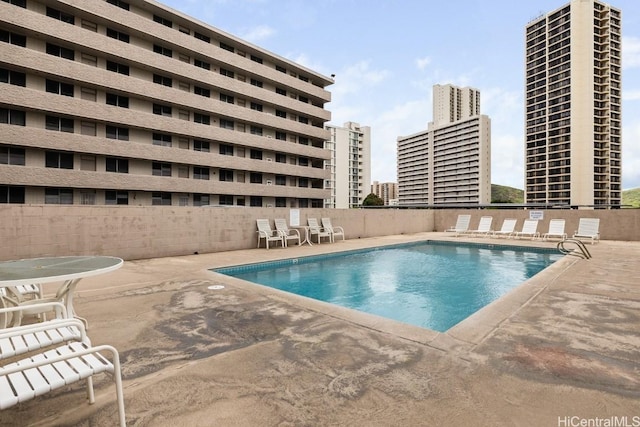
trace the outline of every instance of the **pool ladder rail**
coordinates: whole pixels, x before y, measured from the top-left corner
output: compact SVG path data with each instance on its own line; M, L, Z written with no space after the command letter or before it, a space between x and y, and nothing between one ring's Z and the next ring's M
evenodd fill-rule
M581 240L569 238L558 242L557 247L559 251L563 254L567 255L576 256L583 259L591 259L592 257L588 249ZM570 249L565 248L566 243L576 244L576 248Z

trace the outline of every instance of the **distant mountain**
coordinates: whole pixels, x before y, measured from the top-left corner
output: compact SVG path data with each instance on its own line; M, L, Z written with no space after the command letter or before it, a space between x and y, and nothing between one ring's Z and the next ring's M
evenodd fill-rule
M491 203L516 203L514 204L524 203L524 191L516 188L494 184L491 184Z
M524 203L524 191L516 188L494 184L491 184L491 203ZM637 208L640 208L640 188L633 189L622 191L622 205L626 205Z
M636 208L640 208L640 188L637 188L628 190L622 192L622 205L629 205Z

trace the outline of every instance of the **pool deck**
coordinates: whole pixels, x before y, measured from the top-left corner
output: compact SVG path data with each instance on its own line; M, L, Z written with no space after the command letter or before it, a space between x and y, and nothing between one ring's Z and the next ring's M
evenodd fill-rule
M93 344L109 343L119 349L123 370L127 423L131 426L543 426L575 425L582 420L624 419L630 425L640 419L640 242L603 241L587 247L594 257L590 261L567 256L516 289L443 334L273 290L208 271L212 268L430 239L555 248L556 243L522 240L454 237L449 233L425 233L352 240L312 246L248 250L126 262L120 270L82 280L75 301L76 312L88 319ZM86 405L82 383L32 400L0 412L0 426L115 425L117 418L114 388L109 378L101 375L95 378L96 404ZM213 285L224 285L223 289L208 289Z

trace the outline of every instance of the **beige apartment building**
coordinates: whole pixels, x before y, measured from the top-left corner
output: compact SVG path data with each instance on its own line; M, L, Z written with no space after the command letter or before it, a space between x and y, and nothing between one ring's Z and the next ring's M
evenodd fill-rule
M434 121L429 123L427 130L411 135L398 138L398 205L440 205L489 204L491 200L491 124L488 116L480 114L480 93L476 88L461 88L451 85L435 85L433 92L433 111Z
M381 183L377 181L374 181L371 186L371 193L372 193L379 197L384 201L384 205L389 205L393 206L398 204L398 184L394 182L387 182Z
M371 178L371 130L369 126L362 126L358 123L352 122L346 122L342 127L329 125L326 126L330 134L325 146L331 153L331 160L326 164L331 173L325 185L331 192L330 196L325 202L325 207L343 209L356 207L360 206L369 193Z
M3 0L0 6L0 203L171 205L235 205L242 206L323 207L331 192L323 185L331 176L324 163L331 159L331 152L323 147L330 134L325 125L331 118L324 105L332 99L326 88L333 80L153 1L89 0L48 1L38 0Z
M573 0L567 4L530 22L526 27L526 44L525 133L526 137L525 170L525 202L592 207L615 207L621 204L621 156L622 150L621 129L621 11L597 0Z

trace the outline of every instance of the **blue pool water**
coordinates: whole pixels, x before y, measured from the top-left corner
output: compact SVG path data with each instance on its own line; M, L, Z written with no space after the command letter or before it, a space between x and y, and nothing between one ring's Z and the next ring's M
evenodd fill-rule
M424 242L419 244L411 244L335 254L216 269L214 271L256 283L342 306L442 332L461 321L553 263L561 257L558 252L544 249L520 248L496 245L454 245L443 242Z

